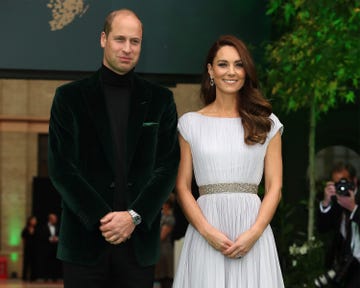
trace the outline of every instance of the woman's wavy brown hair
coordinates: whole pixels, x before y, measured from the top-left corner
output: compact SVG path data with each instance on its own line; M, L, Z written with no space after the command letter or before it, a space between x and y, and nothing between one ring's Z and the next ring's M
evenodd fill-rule
M213 66L213 61L219 49L225 46L232 46L237 50L241 58L246 75L245 82L238 95L239 99L238 103L239 103L238 109L244 129L244 140L246 144L251 145L258 143L262 144L265 142L267 135L271 128L271 121L269 116L272 112L272 106L262 95L259 89L259 85L255 67L252 57L245 44L239 39L231 35L224 35L219 38L212 46L209 51L205 62L202 79L201 88L201 96L206 106L207 105L215 101L216 95L216 87L210 85L210 78L208 72L207 64L209 63Z

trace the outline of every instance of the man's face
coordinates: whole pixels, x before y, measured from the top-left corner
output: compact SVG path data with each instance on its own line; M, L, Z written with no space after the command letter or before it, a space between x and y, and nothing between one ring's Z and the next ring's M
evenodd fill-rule
M132 14L119 13L114 18L111 26L112 28L108 35L102 32L101 37L101 46L104 50L103 63L109 69L118 74L122 75L127 73L135 67L139 59L141 50L142 30L141 22Z
M49 223L52 223L50 224L55 225L57 222L57 216L54 214L50 214L49 217Z
M339 181L340 179L344 178L348 180L349 182L353 182L353 179L351 177L349 172L345 169L343 170L334 172L332 175L332 179L335 183Z

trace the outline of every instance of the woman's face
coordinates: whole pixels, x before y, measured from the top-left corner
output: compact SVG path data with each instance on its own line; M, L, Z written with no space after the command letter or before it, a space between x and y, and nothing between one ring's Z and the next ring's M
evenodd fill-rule
M32 217L29 222L31 224L29 225L35 226L37 223L37 218L36 217Z
M241 58L239 54L235 48L231 46L222 46L218 51L214 59L212 64L208 63L208 72L211 78L213 78L216 88L217 96L220 92L222 94L237 95L238 91L242 88L245 82L246 75Z

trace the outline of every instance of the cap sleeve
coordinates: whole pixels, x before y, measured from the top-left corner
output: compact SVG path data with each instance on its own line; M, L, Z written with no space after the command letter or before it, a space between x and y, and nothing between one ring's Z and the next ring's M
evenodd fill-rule
M281 135L282 135L284 127L283 125L275 114L272 113L269 117L270 118L272 122L271 129L268 135L268 138L271 139L275 136L278 131L279 131Z
M185 114L179 118L178 125L177 127L179 132L181 135L185 140L185 141L189 143L190 142L190 138L189 123L188 118L189 118L187 114Z

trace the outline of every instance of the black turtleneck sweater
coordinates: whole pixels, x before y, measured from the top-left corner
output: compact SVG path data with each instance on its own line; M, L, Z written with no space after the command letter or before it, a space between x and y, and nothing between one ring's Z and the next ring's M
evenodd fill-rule
M115 161L115 182L114 205L114 210L117 211L126 210L126 185L127 181L126 176L126 145L129 111L134 73L133 70L124 75L117 74L102 64L101 75L103 82L105 100L112 132Z

